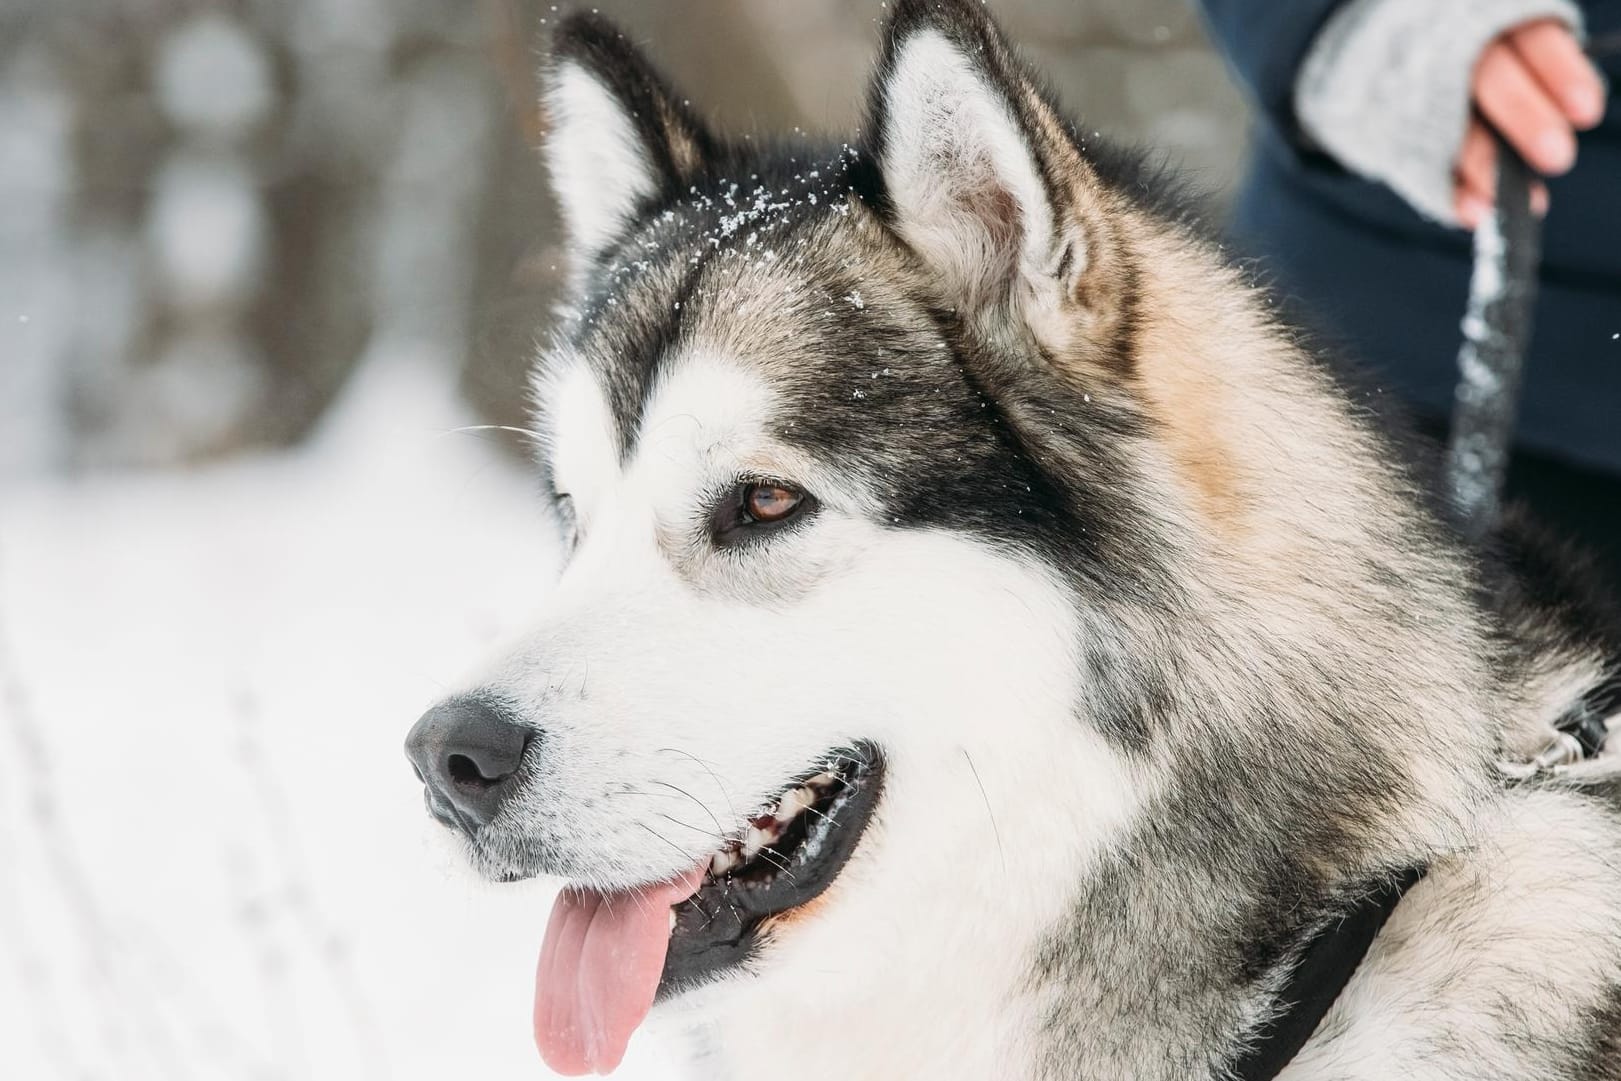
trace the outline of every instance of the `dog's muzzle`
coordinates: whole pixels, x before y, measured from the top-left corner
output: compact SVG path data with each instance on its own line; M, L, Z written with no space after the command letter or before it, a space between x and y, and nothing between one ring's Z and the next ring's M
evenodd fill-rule
M536 733L508 719L497 707L473 697L456 697L436 705L420 718L407 737L405 751L419 779L425 784L428 810L440 821L471 836L493 819L518 787L517 778L524 752Z

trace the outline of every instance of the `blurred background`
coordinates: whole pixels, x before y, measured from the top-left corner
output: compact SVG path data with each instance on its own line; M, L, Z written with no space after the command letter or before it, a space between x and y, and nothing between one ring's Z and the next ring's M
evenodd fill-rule
M532 972L550 901L545 885L487 889L463 875L427 818L399 744L413 719L543 604L556 560L520 443L483 425L522 424L524 369L564 277L555 218L534 149L545 134L534 79L553 5L505 0L7 0L0 8L0 1022L8 1079L441 1078L448 1075L543 1076L527 1034ZM1088 127L1166 156L1221 204L1244 155L1245 107L1182 0L997 0L996 10ZM655 54L693 101L726 130L847 133L856 123L883 6L878 0L596 0ZM627 1077L667 1077L656 1048L635 1044Z

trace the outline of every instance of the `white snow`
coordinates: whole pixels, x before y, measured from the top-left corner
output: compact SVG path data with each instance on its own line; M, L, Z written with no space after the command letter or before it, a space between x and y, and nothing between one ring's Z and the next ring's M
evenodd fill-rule
M252 1078L357 1080L546 1077L528 1036L533 970L551 899L545 884L493 888L473 882L428 817L400 747L411 721L542 604L556 558L532 478L466 426L443 366L396 353L368 362L320 434L303 451L191 471L16 483L0 490L0 996L7 1078L172 1081ZM643 1081L669 1075L652 1048L637 1044L620 1076Z

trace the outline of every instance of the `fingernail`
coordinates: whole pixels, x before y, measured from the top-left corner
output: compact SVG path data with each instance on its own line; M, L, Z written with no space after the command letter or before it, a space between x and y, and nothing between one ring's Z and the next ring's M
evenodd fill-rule
M1537 139L1537 155L1542 161L1542 172L1550 174L1561 174L1568 171L1573 165L1576 154L1575 140L1569 132L1561 130L1548 131Z
M1460 223L1466 228L1471 230L1477 227L1489 212L1489 206L1477 196L1467 195L1458 200L1457 212Z

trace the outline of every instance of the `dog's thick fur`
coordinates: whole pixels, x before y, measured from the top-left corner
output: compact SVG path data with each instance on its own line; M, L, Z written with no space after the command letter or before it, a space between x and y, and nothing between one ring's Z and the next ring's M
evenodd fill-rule
M474 840L475 856L491 874L554 873L602 888L625 888L681 873L826 749L866 739L884 751L888 776L874 823L829 893L772 923L744 966L658 1007L653 1020L711 1078L1220 1078L1269 1017L1303 944L1390 875L1428 866L1284 1078L1621 1079L1621 826L1604 759L1582 776L1509 783L1496 765L1534 754L1568 704L1602 674L1603 647L1587 626L1560 611L1491 602L1509 596L1425 509L1419 480L1248 280L1138 166L1081 136L972 0L902 0L892 5L862 140L832 148L718 139L613 28L589 16L564 25L549 73L549 161L577 259L575 298L537 379L546 472L578 542L545 620L481 686L538 729L518 799ZM717 547L706 525L715 496L746 475L790 480L816 496L815 515L754 545Z

